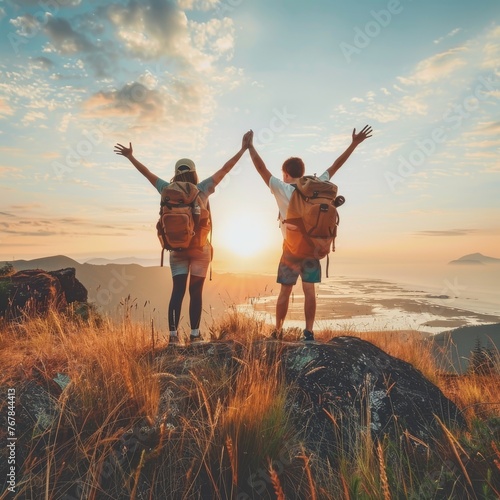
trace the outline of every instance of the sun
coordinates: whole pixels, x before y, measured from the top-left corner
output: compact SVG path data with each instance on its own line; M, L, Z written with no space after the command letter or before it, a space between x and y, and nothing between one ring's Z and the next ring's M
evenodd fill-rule
M219 229L216 230L216 237L226 249L241 257L251 257L265 250L269 247L270 243L269 235L268 220L262 220L254 213L241 212L229 215Z

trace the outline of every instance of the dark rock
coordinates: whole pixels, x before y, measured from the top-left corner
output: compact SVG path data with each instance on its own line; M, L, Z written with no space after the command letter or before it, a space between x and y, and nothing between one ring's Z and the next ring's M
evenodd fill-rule
M2 291L0 301L0 315L6 315L10 317L18 317L22 314L43 314L51 310L63 311L70 302L86 302L88 294L86 288L76 279L74 267L50 272L36 269L20 271L7 277L0 278L0 290Z
M60 410L57 399L60 394L60 390L56 384L44 386L35 381L30 381L15 388L15 418L13 427L15 435L15 448L16 464L18 475L22 470L29 455L31 463L36 464L46 457L46 447L51 441L51 431L55 426L60 414ZM0 474L2 478L0 482L0 489L6 475L7 461L3 455L7 450L7 436L3 434L0 440ZM0 415L0 422L3 429L7 430L7 412L3 411ZM1 394L7 394L6 388L2 387Z
M67 268L49 272L50 275L56 277L59 281L62 287L67 303L80 302L86 302L88 298L88 292L84 285L76 278L76 273L75 268Z
M307 440L312 449L320 449L329 454L340 446L348 449L355 445L353 440L363 431L370 429L373 438L381 438L386 434L396 436L406 432L428 444L441 431L436 416L447 426L467 426L457 406L445 397L441 391L410 364L387 354L373 344L355 337L337 337L325 344L293 345L284 348L283 364L286 380L298 388L290 405L292 416L301 428L306 429Z

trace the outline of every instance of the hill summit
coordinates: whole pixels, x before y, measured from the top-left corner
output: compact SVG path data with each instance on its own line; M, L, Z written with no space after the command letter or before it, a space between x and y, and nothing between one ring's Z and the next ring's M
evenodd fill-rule
M492 264L496 264L500 263L500 259L492 257L486 256L480 253L472 253L461 257L458 259L450 261L449 264L456 265L477 265Z

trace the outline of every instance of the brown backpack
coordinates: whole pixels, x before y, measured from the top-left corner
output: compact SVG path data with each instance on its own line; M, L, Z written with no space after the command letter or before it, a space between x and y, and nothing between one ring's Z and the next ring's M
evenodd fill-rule
M190 248L203 247L206 243L211 230L211 217L208 203L203 200L196 185L188 182L175 181L164 187L161 193L160 218L156 226L158 237L162 246L161 265L163 265L163 254L165 249L170 250L181 251Z
M335 249L335 240L339 218L337 208L346 200L341 196L337 196L338 187L329 181L324 181L315 176L303 176L294 185L295 189L290 200L286 218L283 222L287 224L286 229L285 244L292 255L301 258L313 258L320 259L326 256Z

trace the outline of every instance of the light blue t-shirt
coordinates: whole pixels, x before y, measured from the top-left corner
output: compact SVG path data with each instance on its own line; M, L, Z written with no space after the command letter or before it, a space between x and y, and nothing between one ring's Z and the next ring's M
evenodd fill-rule
M203 198L204 201L206 201L210 195L214 193L215 189L215 185L214 182L213 177L209 177L196 185L200 192L199 196ZM158 178L156 182L155 187L161 195L163 188L168 186L171 183L159 178Z

